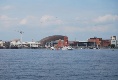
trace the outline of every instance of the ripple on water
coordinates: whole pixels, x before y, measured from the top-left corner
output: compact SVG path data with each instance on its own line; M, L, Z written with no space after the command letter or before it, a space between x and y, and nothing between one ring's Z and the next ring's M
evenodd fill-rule
M47 50L23 49L20 50L0 50L0 79L3 80L117 80L118 78L118 55L116 50L112 51L108 50L81 50L63 51L60 50L56 51Z

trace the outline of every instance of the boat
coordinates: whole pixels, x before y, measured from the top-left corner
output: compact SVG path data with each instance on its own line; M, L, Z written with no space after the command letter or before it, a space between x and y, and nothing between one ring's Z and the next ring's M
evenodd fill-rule
M56 50L55 49L53 46L49 48L52 50Z
M61 48L63 49L61 50L72 50L74 49L70 46L65 46Z

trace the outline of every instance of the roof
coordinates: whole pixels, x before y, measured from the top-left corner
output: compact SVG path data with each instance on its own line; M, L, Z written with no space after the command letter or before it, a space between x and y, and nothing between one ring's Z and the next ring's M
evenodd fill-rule
M54 36L49 36L44 38L40 40L41 45L45 45L47 41L48 42L53 41L61 39L61 40L65 40L64 39L65 36L59 35L52 35Z

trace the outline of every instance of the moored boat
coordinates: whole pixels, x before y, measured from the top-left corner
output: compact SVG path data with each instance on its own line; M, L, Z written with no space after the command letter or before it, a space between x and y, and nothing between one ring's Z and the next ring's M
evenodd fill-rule
M50 47L51 50L55 50L55 48L54 47Z
M74 49L70 46L65 46L61 48L63 49L61 50L72 50Z

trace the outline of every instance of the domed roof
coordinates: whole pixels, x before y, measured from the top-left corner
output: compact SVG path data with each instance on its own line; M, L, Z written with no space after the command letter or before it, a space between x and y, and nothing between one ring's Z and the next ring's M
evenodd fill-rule
M47 41L48 42L53 41L61 39L61 40L65 40L64 39L65 36L59 35L52 35L54 36L49 36L44 38L40 40L41 45L45 45Z

